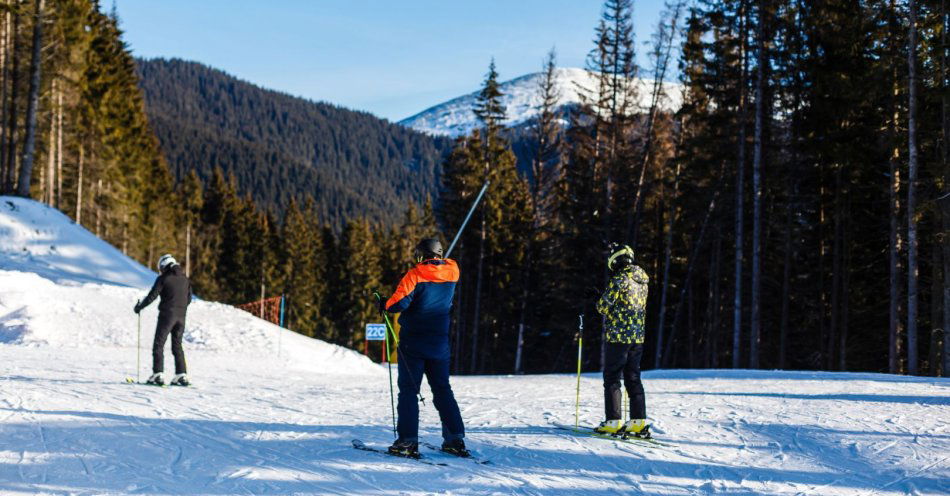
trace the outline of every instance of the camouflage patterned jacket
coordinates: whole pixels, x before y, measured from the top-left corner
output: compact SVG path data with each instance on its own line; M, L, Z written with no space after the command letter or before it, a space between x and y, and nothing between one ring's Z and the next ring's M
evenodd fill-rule
M645 312L648 289L649 277L643 269L637 266L631 266L616 273L611 279L606 290L597 303L597 311L605 317L606 327L606 340L610 343L644 343L644 330Z

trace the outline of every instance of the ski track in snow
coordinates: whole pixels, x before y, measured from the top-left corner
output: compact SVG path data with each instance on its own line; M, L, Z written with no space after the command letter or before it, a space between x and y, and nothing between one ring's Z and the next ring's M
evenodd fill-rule
M194 388L155 388L121 383L125 375L134 373L134 348L70 349L0 345L0 360L8 366L0 377L0 494L100 494L617 494L785 494L808 495L946 494L950 489L950 381L868 374L731 371L659 371L645 373L648 405L659 438L676 446L664 447L623 443L577 435L551 427L554 422L573 424L573 376L567 375L496 377L455 377L453 381L467 425L469 446L492 463L485 466L424 449L424 456L450 466L437 467L352 449L349 442L355 438L382 448L392 440L386 376L328 375L295 370L271 355L241 362L211 351L191 351L190 362L201 368ZM603 400L599 376L586 373L582 379L581 423L589 425L599 420ZM421 435L438 444L441 430L426 387L427 404L422 408Z

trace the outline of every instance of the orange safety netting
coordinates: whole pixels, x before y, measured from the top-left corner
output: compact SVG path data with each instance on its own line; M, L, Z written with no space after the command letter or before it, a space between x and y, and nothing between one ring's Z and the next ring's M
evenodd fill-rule
M248 312L262 319L273 323L279 325L280 321L281 296L278 296L234 306Z

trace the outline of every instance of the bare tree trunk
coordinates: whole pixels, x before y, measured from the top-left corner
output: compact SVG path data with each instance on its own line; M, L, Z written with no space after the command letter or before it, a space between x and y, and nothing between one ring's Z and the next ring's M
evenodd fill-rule
M847 191L845 197L844 218L847 225L843 227L843 255L842 280L840 320L839 339L839 370L843 371L847 371L847 342L849 327L849 304L850 294L849 290L850 272L851 253L850 232L850 225L851 211L850 206L851 202L850 189L846 187Z
M742 281L744 209L743 204L746 137L745 122L745 101L748 59L746 47L746 21L745 2L742 1L739 34L742 39L740 48L742 61L742 70L739 85L739 100L738 121L739 129L737 171L736 178L736 207L735 230L735 287L733 313L733 335L732 368L739 368L741 364L741 334L742 312Z
M44 191L44 201L49 205L54 205L55 191L55 167L56 163L55 156L55 144L56 122L56 116L55 111L50 111L50 118L47 160L47 166L46 175L48 187ZM55 93L55 88L56 82L54 78L52 85L52 93ZM53 100L52 95L50 100Z
M942 106L941 125L942 135L941 162L943 174L943 184L947 191L942 191L942 198L938 199L938 204L942 220L942 232L938 237L937 242L942 248L943 296L942 294L943 312L942 330L943 334L942 361L943 376L950 376L950 169L948 157L950 153L950 97L947 92L947 51L948 47L947 38L948 19L946 1L941 1L941 100Z
M722 240L718 227L715 238L715 245L713 253L713 261L710 273L709 298L707 317L708 326L704 366L708 368L716 368L718 364L717 356L721 307L719 287L721 278L720 270L721 262L721 250Z
M123 227L122 240L122 246L121 250L124 255L128 256L128 214L124 214L122 223Z
M917 9L916 0L908 0L909 16L908 57L908 149L909 147L907 206L908 223L907 228L908 254L907 277L908 275L907 313L908 374L915 376L918 372L917 326L918 308L918 267L917 256L918 246L916 216L916 187L918 160L916 128L917 106L917 83L916 66L917 44Z
M77 224L81 225L82 204L83 192L83 184L84 148L82 144L80 144L79 151L77 182L76 210L75 217Z
M779 369L785 369L787 365L787 351L788 329L790 306L790 288L792 256L792 224L791 205L787 205L786 212L784 242L782 292L782 305L780 321L779 349L778 366Z
M96 218L95 225L95 232L97 237L101 237L101 233L100 229L101 225L101 209L100 200L102 193L102 181L103 180L99 179L96 184L96 190L94 194L93 200L95 207Z
M695 327L694 296L694 291L691 285L687 290L687 325L688 329L687 348L688 364L689 368L696 368L695 361L696 339Z
M10 10L6 10L3 20L3 28L0 34L0 69L0 103L0 136L0 194L7 194L5 181L6 181L8 165L6 161L6 146L7 124L3 119L7 114L7 91L9 75L9 71L7 66L10 32L12 31L11 26L11 14ZM3 0L3 6L9 8L8 0Z
M18 38L20 16L17 11L13 15L13 21L11 33L11 63L9 104L5 110L9 120L6 129L6 173L4 191L11 194L14 192L15 176L17 170L16 153L17 116L18 112L17 108L19 84L19 61ZM20 0L16 0L17 6Z
M944 376L950 376L950 238L950 196L950 192L944 192L942 202L942 225L943 229L942 240L943 298L943 320L942 324L943 332L943 355L942 359ZM948 184L947 180L950 180L950 173L946 167L944 167L944 184Z
M941 358L940 354L942 329L940 327L940 318L942 306L942 287L940 274L941 264L941 249L938 243L934 243L932 250L931 263L931 295L930 306L931 306L930 331L931 339L930 339L928 363L930 375L935 376L941 376Z
M902 335L900 309L901 288L899 283L900 275L900 261L901 241L899 229L900 205L900 187L899 148L895 144L889 162L890 183L889 188L890 217L889 246L889 372L895 374L901 373ZM898 116L897 105L894 101L894 113L890 127L890 133L893 137L897 133ZM895 81L893 93L895 100L899 90Z
M520 307L518 329L518 334L516 346L516 352L514 373L519 375L522 371L522 357L524 342L524 336L525 324L527 316L527 302L529 297L530 277L530 271L532 267L532 262L534 258L530 250L525 261L525 271L523 275L523 289ZM529 244L529 250L533 249Z
M662 354L663 340L665 329L666 307L670 284L670 274L673 230L676 214L676 209L675 204L678 193L679 184L678 180L681 167L679 161L676 166L674 180L674 191L672 200L669 202L667 227L665 235L664 260L658 321L657 329L656 346L654 362L656 368L660 368L662 361Z
M454 345L454 372L460 373L462 369L462 363L461 358L463 346L464 326L462 316L463 300L467 286L464 281L459 280L456 291L457 299L454 310L455 316L454 334L456 338ZM464 242L460 242L458 246L458 255L457 260L464 260L464 255L465 247Z
M63 89L59 86L57 94L57 172L57 184L56 207L62 209L62 195L63 173Z
M831 298L831 319L827 334L826 351L824 358L824 367L828 370L833 369L835 347L840 318L841 274L842 226L841 198L842 180L842 166L838 165L835 172L834 221L832 248L832 275Z
M715 248L713 252L708 279L706 308L704 316L705 321L703 327L704 331L703 336L703 346L700 351L702 354L702 360L701 367L706 368L710 368L710 358L712 342L714 338L714 331L713 322L715 310L714 287L718 274L716 268L718 261L715 257ZM719 240L716 240L717 245Z
M35 5L32 46L32 56L30 69L31 73L26 122L25 136L19 177L17 195L27 198L30 196L30 188L33 163L35 156L35 145L41 72L42 27L43 23L42 13L44 0L36 0Z
M191 234L192 222L190 218L187 223L186 230L186 238L185 261L185 269L186 277L190 278L190 271L191 265L190 261L191 245Z
M759 368L759 349L761 337L761 271L762 249L761 243L762 207L762 197L763 193L762 176L763 132L766 118L764 102L765 94L765 67L767 63L765 37L765 18L767 10L764 0L759 0L759 16L757 28L757 46L756 90L753 165L753 217L751 309L749 363L751 369Z
M472 338L470 374L477 373L477 357L480 322L480 309L482 285L484 256L484 248L486 237L486 222L484 209L482 209L482 214L480 234L475 296Z

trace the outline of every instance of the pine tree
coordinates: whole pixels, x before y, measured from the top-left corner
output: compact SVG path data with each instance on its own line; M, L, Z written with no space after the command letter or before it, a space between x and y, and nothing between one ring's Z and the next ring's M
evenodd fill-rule
M496 137L503 126L506 118L506 109L501 100L503 96L499 86L498 78L494 58L492 58L486 77L476 101L474 112L485 128L485 135L486 139L492 139Z
M368 220L362 218L349 221L341 234L339 260L346 265L341 273L341 283L337 294L341 311L336 321L341 333L337 338L337 342L352 348L363 343L366 323L376 322L378 316L376 302L373 293L380 290L380 253Z
M335 326L331 325L329 317L328 286L328 255L324 240L324 234L313 219L313 202L308 202L303 211L293 199L285 212L280 237L280 248L278 262L279 269L276 278L280 281L283 292L286 296L285 319L288 328L305 335L331 341L337 341Z

